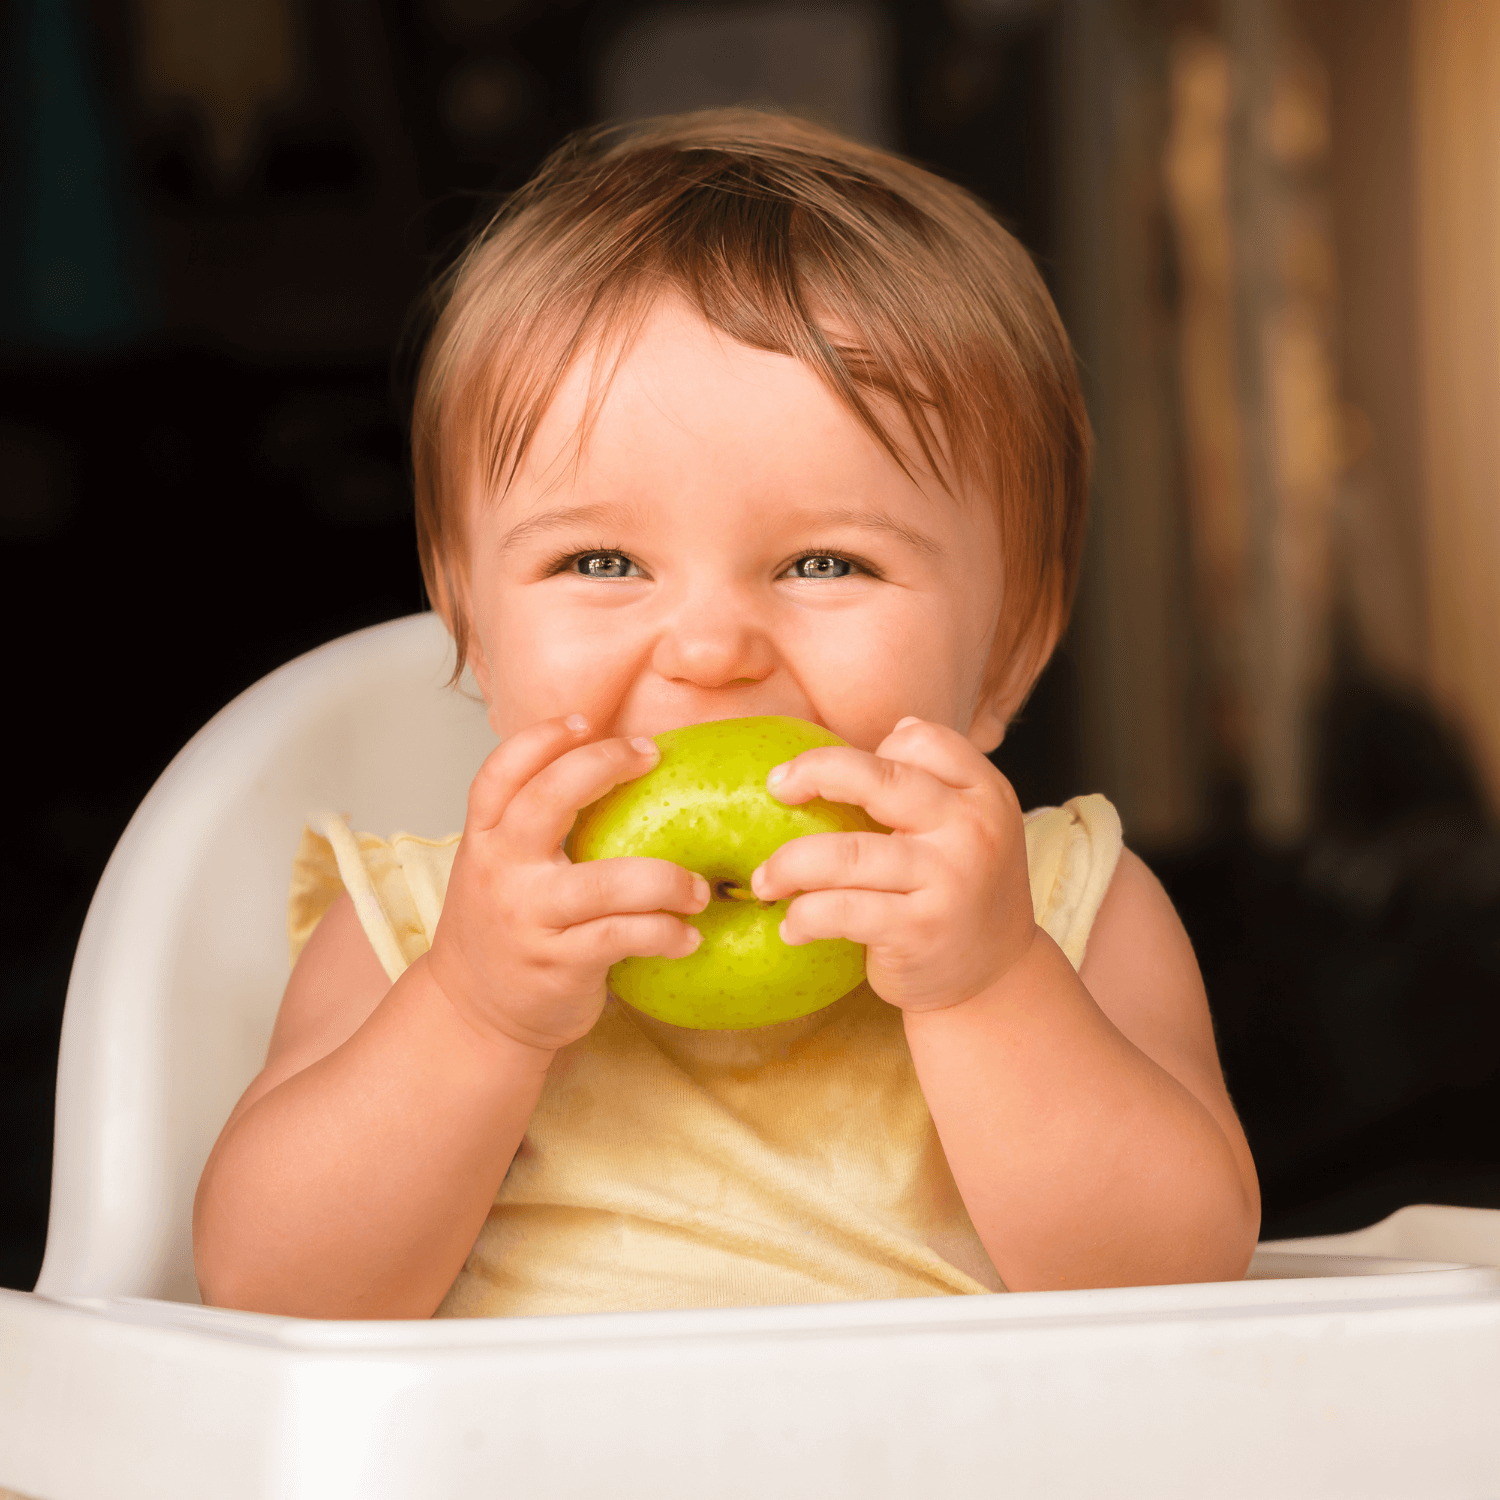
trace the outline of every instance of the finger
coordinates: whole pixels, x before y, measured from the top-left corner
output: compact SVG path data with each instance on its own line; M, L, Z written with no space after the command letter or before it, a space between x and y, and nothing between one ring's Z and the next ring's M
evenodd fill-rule
M588 721L581 715L576 714L561 718L553 718L528 727L509 737L488 756L470 786L465 827L469 831L476 832L495 828L515 794L552 761L586 741L589 731Z
M761 900L776 901L799 891L845 888L906 893L926 884L935 855L927 844L877 833L819 833L793 839L784 844L751 875L751 890Z
M580 964L607 966L628 957L684 958L697 949L703 939L697 929L676 917L660 913L605 916L570 928L563 938L571 957Z
M791 902L779 929L783 941L791 947L817 940L839 938L866 945L889 942L892 935L909 916L910 896L883 892L837 889L811 892L799 896Z
M543 858L557 849L581 810L620 783L635 779L658 764L660 752L654 741L643 736L631 739L613 738L584 745L551 761L518 790L504 813L503 828L511 847L522 857Z
M807 751L769 773L766 786L779 801L795 806L817 797L862 806L877 822L901 832L921 833L937 827L954 814L954 791L924 770L847 747L827 747Z
M707 881L700 875L665 860L638 856L587 861L561 870L542 918L550 927L571 927L606 915L668 911L697 914L706 908L712 895Z
M874 752L877 756L921 769L947 786L959 791L971 790L986 784L997 775L992 764L967 738L952 728L909 716L900 721Z

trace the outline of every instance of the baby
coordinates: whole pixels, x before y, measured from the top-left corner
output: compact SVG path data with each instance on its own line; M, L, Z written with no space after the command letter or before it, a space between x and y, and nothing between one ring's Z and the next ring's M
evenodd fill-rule
M198 1278L208 1303L304 1317L388 1318L732 1305L1229 1279L1245 1273L1260 1220L1255 1169L1222 1080L1203 985L1180 920L1100 797L1024 817L1010 785L988 760L1059 638L1073 594L1085 504L1089 436L1069 347L1039 276L1020 246L969 196L899 159L789 118L733 110L574 139L555 154L447 276L421 374L413 430L420 548L430 595L483 694L499 744L473 779L461 838L379 840L332 824L304 838L297 880L315 898L263 1069L235 1108L204 1170L193 1221ZM867 983L817 1015L745 1032L688 1032L642 1015L608 995L606 970L626 955L686 956L711 893L700 874L648 857L572 865L561 848L579 810L657 761L652 735L690 722L786 714L828 727L849 745L808 751L770 773L770 791L789 805L820 797L860 805L890 833L821 834L788 842L753 874L758 898L790 901L781 935L791 945L839 936L867 946Z

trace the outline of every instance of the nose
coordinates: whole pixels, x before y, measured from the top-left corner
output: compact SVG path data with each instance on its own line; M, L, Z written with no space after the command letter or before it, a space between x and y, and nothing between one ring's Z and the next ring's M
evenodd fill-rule
M701 689L757 684L767 679L775 670L775 648L766 625L751 601L732 587L693 590L664 622L652 656L652 668L665 680Z

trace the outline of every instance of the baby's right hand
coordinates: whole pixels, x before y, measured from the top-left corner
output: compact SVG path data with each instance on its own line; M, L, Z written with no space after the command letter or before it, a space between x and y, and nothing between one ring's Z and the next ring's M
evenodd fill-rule
M500 1033L516 1042L550 1052L586 1034L604 1008L606 970L626 956L684 957L702 941L696 929L666 913L696 914L706 908L711 894L705 879L661 858L616 858L573 865L560 848L579 811L614 787L653 768L660 752L650 739L610 739L587 744L588 723L575 715L537 724L510 737L489 756L470 787L466 819L441 917L425 962L430 975L462 1016L482 1034Z

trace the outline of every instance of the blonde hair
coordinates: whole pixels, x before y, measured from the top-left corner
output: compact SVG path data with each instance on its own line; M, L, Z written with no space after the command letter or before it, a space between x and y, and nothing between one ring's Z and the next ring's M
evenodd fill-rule
M755 110L720 110L587 131L565 141L503 206L433 290L433 320L418 374L412 427L418 545L428 595L451 628L461 669L470 647L466 507L476 478L490 496L505 492L569 368L590 349L598 356L580 443L607 390L609 375L657 298L675 291L732 340L804 361L908 473L903 447L876 411L894 409L939 481L976 485L992 497L998 515L1005 600L985 689L1019 700L1039 672L1071 608L1082 543L1091 438L1071 350L1046 288L1025 250L971 195L898 157L795 118Z

